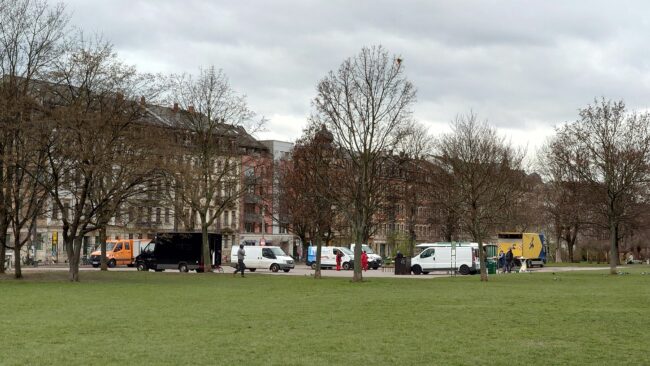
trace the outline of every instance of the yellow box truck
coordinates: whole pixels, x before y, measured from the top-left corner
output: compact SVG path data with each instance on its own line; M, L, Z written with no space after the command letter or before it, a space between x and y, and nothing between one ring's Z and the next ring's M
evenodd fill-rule
M506 252L512 248L513 256L520 261L525 261L528 268L536 265L542 267L546 264L548 250L544 235L540 233L527 233L503 232L498 234L497 244L498 246L498 252L508 253Z

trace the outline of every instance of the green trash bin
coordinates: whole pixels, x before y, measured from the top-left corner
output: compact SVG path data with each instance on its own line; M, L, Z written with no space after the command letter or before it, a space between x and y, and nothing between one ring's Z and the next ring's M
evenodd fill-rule
M488 274L496 274L497 272L497 261L496 261L492 259L488 259L487 262L487 270Z

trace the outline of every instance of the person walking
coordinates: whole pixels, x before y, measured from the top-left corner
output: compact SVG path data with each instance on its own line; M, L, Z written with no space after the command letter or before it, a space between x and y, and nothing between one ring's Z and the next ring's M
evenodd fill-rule
M513 259L514 259L512 251L512 248L510 248L506 254L505 256L507 271L509 273L511 272L513 264Z
M506 266L506 261L504 252L501 250L499 253L498 260L499 266L502 270L502 273L505 273L507 269Z
M245 264L244 263L245 254L244 245L240 243L240 246L237 252L237 255L238 263L234 273L233 272L233 276L236 276L237 272L241 270L241 277L244 277Z
M340 271L341 267L342 256L343 256L342 252L339 250L337 250L336 257L336 271Z
M364 250L361 255L361 263L363 270L363 271L367 271L368 267L368 257L366 251Z

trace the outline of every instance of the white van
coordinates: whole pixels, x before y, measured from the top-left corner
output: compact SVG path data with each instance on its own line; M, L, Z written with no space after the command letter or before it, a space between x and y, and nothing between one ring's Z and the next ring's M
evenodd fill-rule
M295 267L294 260L283 251L280 247L274 246L244 246L245 254L244 263L247 269L253 272L257 269L268 269L275 273L281 270L288 272ZM231 253L231 262L233 266L237 267L237 252L239 248L235 246Z
M342 268L346 270L352 269L354 265L354 256L353 252L349 249L345 247L330 247L323 246L321 249L321 268L334 268L336 265L336 256L339 250L344 255L341 259ZM315 260L316 252L316 247L309 247L308 257L309 259L311 255L310 264L312 269L316 269L316 264Z
M383 265L383 261L382 257L378 255L373 251L371 247L366 244L362 244L362 251L365 251L368 257L368 267L373 269L376 270ZM356 244L351 244L350 250L354 253L355 245Z
M417 275L424 273L425 274L435 270L457 270L460 274L465 275L472 273L476 273L480 268L480 263L478 255L478 246L473 243L467 243L455 244L455 259L452 255L452 243L434 243L432 244L418 245L419 248L423 248L422 252L411 259L411 271Z

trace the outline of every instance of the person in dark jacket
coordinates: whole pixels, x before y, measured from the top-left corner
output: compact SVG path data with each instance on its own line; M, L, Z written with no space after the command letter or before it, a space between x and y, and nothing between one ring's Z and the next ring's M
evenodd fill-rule
M505 273L507 270L506 265L506 261L504 252L502 250L499 252L498 261L499 267L501 268L503 273Z
M514 256L513 258L512 248L510 248L506 254L505 256L507 269L507 272L511 272L513 266L513 262Z
M234 273L233 274L234 277L236 275L238 271L241 271L241 277L244 277L245 264L244 263L245 254L244 245L240 243L240 247L237 253L238 263Z

